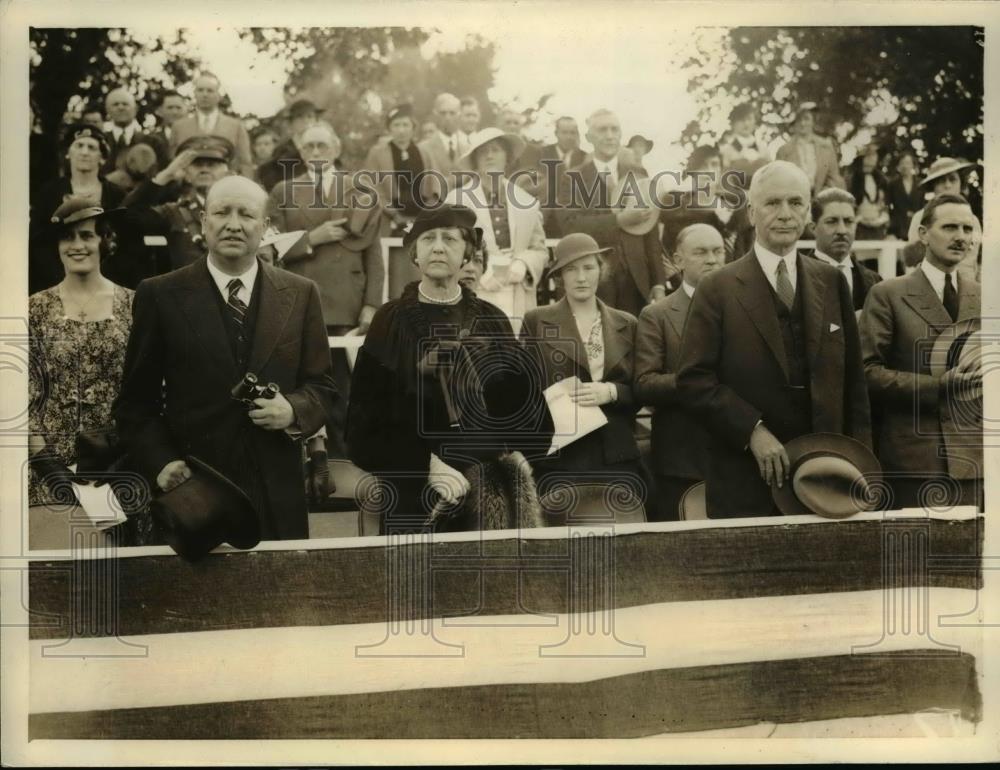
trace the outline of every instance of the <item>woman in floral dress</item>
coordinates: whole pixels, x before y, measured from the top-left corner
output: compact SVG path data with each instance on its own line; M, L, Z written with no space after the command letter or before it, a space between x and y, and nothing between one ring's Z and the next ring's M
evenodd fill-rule
M111 407L117 395L131 323L132 291L112 283L101 272L101 259L108 251L112 237L107 212L88 198L72 197L60 205L50 219L65 275L59 284L29 296L29 330L31 345L30 388L30 449L32 456L29 496L31 506L65 503L68 490L64 484L48 483L42 478L54 468L75 464L75 440L80 431L109 427L112 423Z

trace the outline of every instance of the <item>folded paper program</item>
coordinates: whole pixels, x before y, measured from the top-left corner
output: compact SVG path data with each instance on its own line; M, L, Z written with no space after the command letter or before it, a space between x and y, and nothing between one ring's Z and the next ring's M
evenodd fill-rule
M570 395L582 382L575 376L557 382L546 389L544 395L553 421L554 429L552 444L547 454L552 454L588 434L604 426L609 421L599 406L581 406L573 401Z

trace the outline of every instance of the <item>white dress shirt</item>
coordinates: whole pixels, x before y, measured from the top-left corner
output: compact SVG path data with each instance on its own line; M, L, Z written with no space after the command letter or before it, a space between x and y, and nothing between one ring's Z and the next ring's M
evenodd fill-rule
M796 252L794 248L786 255L780 256L763 247L758 241L754 243L754 252L763 271L772 288L777 292L776 279L776 272L779 262L783 260L786 264L788 277L792 287L797 291L797 269Z
M336 168L331 164L327 164L323 169L322 174L323 178L324 198L324 203L330 203L331 190L336 174ZM315 166L311 163L307 163L307 172L313 184L316 185L316 175Z
M932 266L926 258L921 261L919 266L930 283L936 294L939 300L943 303L943 296L945 285L945 279L946 273L934 266ZM958 276L957 271L951 271L952 283L957 293L958 290Z
M617 158L607 161L602 161L594 156L593 161L600 176L600 172L607 172L608 176L608 182L609 188L614 187L618 182L618 163Z
M237 277L244 284L237 294L239 299L249 306L259 269L258 261L254 259L250 268L240 275L230 275L225 273L213 264L212 257L208 257L207 264L209 272L222 295L224 301L228 303L229 295L228 283Z
M115 142L117 143L122 136L124 136L125 144L129 144L136 133L141 133L141 127L137 120L133 120L128 126L122 127L112 123L107 123L105 131L113 136Z
M199 130L205 133L209 133L215 129L220 114L218 109L214 109L212 112L206 113L196 110L196 113Z
M681 287L690 299L694 299L693 298L695 291L695 287L690 285L687 281L682 281Z
M454 152L453 157L456 162L464 151L459 133L457 132L449 136L439 131L440 138L444 145L446 153L451 160L452 155L451 149L454 148Z
M852 262L849 256L845 257L843 261L839 262L828 255L817 250L815 253L816 257L838 269L846 278L849 288L853 295L853 277Z

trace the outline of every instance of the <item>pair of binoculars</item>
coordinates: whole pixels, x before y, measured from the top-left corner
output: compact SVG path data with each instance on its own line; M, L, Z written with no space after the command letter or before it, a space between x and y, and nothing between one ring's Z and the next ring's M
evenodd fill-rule
M279 391L278 385L272 382L265 385L260 384L256 375L252 373L246 373L240 382L232 389L231 394L234 399L240 402L250 410L256 409L255 398L273 399Z

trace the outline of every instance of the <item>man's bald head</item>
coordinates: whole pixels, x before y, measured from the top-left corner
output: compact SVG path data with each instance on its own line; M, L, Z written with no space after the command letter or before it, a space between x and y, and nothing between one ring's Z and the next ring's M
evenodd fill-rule
M696 287L704 276L722 266L725 261L725 248L722 234L714 227L704 223L694 223L683 228L678 235L675 246L675 261L683 272L683 281L692 287Z
M461 103L458 97L446 92L440 94L435 98L433 112L434 110L435 121L439 129L444 133L449 136L457 130L460 115Z
M202 230L209 252L209 258L219 269L231 275L238 275L251 267L268 221L266 211L268 196L262 187L248 178L233 175L225 177L214 183L208 190L205 209L202 215Z
M137 111L136 100L128 90L123 87L118 87L108 93L105 100L106 113L110 121L119 126L124 127L129 125L135 119Z

